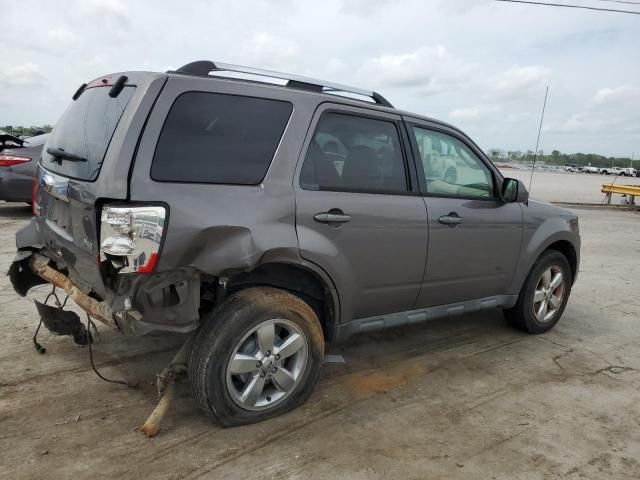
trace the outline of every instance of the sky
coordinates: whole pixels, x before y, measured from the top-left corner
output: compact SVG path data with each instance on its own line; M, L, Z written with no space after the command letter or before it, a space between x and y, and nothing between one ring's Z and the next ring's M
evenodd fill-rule
M0 125L54 125L79 85L103 74L129 70L165 71L201 59L273 69L379 91L398 108L450 122L463 130L485 149L534 150L546 85L550 87L540 146L543 151L581 152L640 158L640 16L497 2L490 0L341 0L305 1L281 0L207 1L203 0L175 1L70 0L21 2L0 0L3 16L0 52ZM565 0L569 3L640 11L640 6L595 0Z

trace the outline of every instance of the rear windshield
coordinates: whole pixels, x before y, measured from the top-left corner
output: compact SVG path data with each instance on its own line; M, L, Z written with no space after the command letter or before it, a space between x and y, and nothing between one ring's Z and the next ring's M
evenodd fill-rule
M133 86L125 86L116 98L111 98L108 94L110 90L110 86L90 88L84 91L80 97L70 105L56 124L46 145L47 148L61 149L68 153L87 159L81 162L55 158L44 150L42 154L42 165L47 169L66 176L83 180L94 181L98 175L108 146L118 123L135 89Z
M187 92L178 97L168 114L158 142L150 175L155 181L249 185L259 184L265 176L292 112L292 104L284 101L224 94L197 92Z

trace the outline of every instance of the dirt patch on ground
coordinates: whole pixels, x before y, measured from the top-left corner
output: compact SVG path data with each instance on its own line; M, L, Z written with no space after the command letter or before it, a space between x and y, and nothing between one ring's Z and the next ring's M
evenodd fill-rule
M403 364L395 365L389 368L378 370L369 370L349 375L345 380L348 387L356 393L365 394L373 393L382 394L406 385L413 379L423 376L428 370L422 365L413 363L408 365Z

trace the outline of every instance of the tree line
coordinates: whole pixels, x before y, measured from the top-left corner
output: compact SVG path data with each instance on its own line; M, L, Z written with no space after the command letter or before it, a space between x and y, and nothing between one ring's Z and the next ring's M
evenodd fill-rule
M2 130L7 133L16 137L26 136L26 137L38 135L51 132L53 126L46 124L41 126L32 126L28 127L20 126L0 126L0 130Z
M550 154L546 154L541 150L537 154L537 158L532 150L523 151L512 151L493 148L487 152L493 162L501 162L508 163L512 162L521 163L531 163L536 159L536 164L541 164L560 166L572 165L581 166L609 167L614 166L624 168L632 166L638 166L637 160L633 160L629 157L608 157L601 155L589 153L578 153L566 154L554 149Z

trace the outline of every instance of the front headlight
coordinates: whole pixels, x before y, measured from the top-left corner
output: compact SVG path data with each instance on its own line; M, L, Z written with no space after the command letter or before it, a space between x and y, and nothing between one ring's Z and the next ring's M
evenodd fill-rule
M101 261L111 260L114 266L119 269L119 273L129 273L133 272L146 273L153 271L157 262L157 258L163 233L165 227L166 209L161 206L133 206L129 207L117 206L105 206L102 211L101 219L100 252Z

